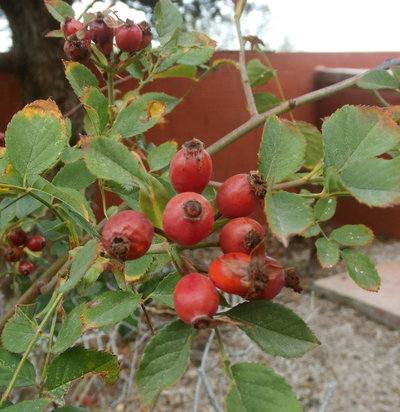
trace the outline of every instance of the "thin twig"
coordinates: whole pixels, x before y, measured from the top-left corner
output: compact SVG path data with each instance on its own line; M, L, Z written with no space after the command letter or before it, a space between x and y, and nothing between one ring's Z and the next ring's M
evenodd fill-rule
M206 390L212 405L217 412L223 412L219 405L213 392L211 386L210 386L206 376L206 363L208 355L211 345L213 339L215 335L215 331L216 330L212 329L206 345L204 350L200 366L198 370L199 376L196 386L194 400L193 412L197 412L198 408L200 389L201 381L205 386Z
M377 90L371 90L371 92L378 101L383 107L389 107L391 106L383 97Z
M146 319L146 321L150 330L151 335L154 336L155 334L150 318L145 307L144 303L140 303L140 305L142 309Z
M259 115L255 103L254 97L249 80L246 65L244 43L240 23L240 15L235 15L235 23L238 36L239 44L240 47L239 52L239 66L243 87L250 113L251 117Z
M328 86L289 100L279 105L264 113L254 116L246 122L217 141L208 147L207 150L210 155L214 155L222 150L226 147L248 133L264 123L271 115L279 115L308 103L321 99L346 89L356 84L358 80L368 73L378 69L387 69L393 66L400 64L400 58L396 58L392 59L389 59L374 68L337 83Z
M325 393L325 395L322 403L318 412L325 412L332 395L334 390L336 386L336 382L332 381L328 384L328 387Z

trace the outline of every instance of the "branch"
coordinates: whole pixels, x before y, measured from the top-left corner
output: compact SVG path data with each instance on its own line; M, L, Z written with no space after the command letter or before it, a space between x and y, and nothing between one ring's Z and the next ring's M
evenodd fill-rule
M272 115L279 115L311 102L321 99L346 89L356 84L358 80L368 73L378 69L387 69L393 66L400 64L400 58L396 58L392 59L389 59L377 66L369 70L337 83L311 92L296 98L288 100L268 111L264 113L255 115L236 129L226 135L208 147L207 150L210 155L214 155L249 132L261 125Z
M238 37L240 49L239 50L239 65L242 82L249 110L251 117L257 116L258 112L256 106L253 93L250 84L246 67L245 54L243 38L241 30L240 21L240 14L235 12L235 21ZM240 5L237 6L240 7Z

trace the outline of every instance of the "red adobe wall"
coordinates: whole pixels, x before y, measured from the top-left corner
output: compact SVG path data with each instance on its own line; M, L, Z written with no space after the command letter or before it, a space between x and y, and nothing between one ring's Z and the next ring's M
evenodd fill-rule
M179 105L166 118L167 122L163 128L154 128L146 134L148 139L157 143L173 139L181 143L194 137L204 141L208 146L244 122L249 119L239 73L232 65L224 64L216 71L212 73L196 86L185 102ZM315 69L320 66L346 68L371 68L381 63L388 58L397 57L395 53L268 53L268 57L278 73L286 98L293 98L311 91L325 84L316 84ZM214 157L214 166L213 180L222 181L234 173L244 172L257 169L257 151L263 127L259 127L248 134ZM303 120L319 125L321 118L330 114L344 104L377 104L369 92L353 88L311 104L295 109L294 114L296 120ZM18 81L11 75L0 73L0 130L4 130L13 113L22 107L18 89ZM380 218L375 217L376 209L361 207L367 215L365 224L371 224L378 233L400 237L400 219L396 217L400 208L378 210ZM183 96L193 81L186 79L160 79L146 87L145 91L161 91L177 97ZM355 203L351 203L349 207L339 209L339 218L342 222L353 221L356 217L358 222L361 215ZM237 59L237 52L216 52L215 59ZM392 103L400 104L400 96L393 92L385 92L384 96ZM272 80L270 84L260 87L258 91L268 91L278 94L276 84ZM118 86L122 92L134 87L134 83L127 83ZM257 58L258 53L248 52L248 59ZM380 224L392 213L391 222Z

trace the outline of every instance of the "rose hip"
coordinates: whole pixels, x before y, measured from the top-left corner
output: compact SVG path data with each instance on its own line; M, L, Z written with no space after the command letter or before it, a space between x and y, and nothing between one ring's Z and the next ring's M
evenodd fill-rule
M239 217L228 222L222 229L219 238L219 242L223 253L238 252L249 254L258 244L264 240L265 236L265 232L262 226L255 220L245 217Z
M106 223L102 232L102 242L104 247L108 253L117 259L123 261L136 259L146 254L151 245L154 232L154 227L150 220L142 213L134 210L127 210L119 212L111 217Z
M178 283L175 288L173 296L174 307L177 314L182 321L196 327L203 322L208 320L214 316L218 308L219 302L219 295L213 283L207 277L202 275L199 273L191 273L184 276Z
M26 245L30 250L36 252L40 251L45 247L46 243L46 239L42 236L41 236L37 235L39 236L34 236L28 239Z
M193 139L185 143L184 143L182 147L173 157L170 164L169 175L171 183L175 190L179 193L191 191L192 192L201 193L206 187L210 180L212 172L212 161L210 156L206 150L204 150L204 145L199 139Z
M213 210L209 201L200 194L193 192L184 192L173 197L168 203L163 213L162 221L164 230L169 239L179 244L186 246L191 246L195 245L206 238L211 233L214 222Z

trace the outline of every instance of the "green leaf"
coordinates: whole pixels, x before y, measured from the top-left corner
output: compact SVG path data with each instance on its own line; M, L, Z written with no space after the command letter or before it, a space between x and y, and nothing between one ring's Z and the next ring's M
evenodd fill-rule
M301 412L303 409L289 385L279 376L274 373L272 369L265 365L260 364L240 363L229 367L228 375L231 381L231 386L228 394L226 398L226 407L229 412L271 411L288 412Z
M59 0L45 0L44 2L49 12L55 19L61 23L62 22L68 17L72 17L72 19L75 15L73 8L70 5L63 1Z
M73 308L67 315L62 325L58 334L57 339L52 349L52 353L58 354L66 350L74 344L82 335L82 325L81 314L85 303L81 303L81 304Z
M310 227L314 222L314 218L312 208L297 194L282 191L272 195L270 193L266 199L265 209L269 225L271 229L279 238L283 239L294 234L300 234Z
M280 104L281 102L274 94L270 93L264 93L254 93L254 98L256 106L258 113L263 113L267 111Z
M154 9L155 27L159 37L160 44L163 45L168 42L174 33L176 29L182 26L183 20L181 15L177 7L169 0L159 0Z
M84 89L80 99L81 102L85 108L90 119L96 131L96 135L101 135L107 125L109 119L108 102L107 98L103 94L100 90L96 87L91 86Z
M88 169L83 159L67 164L59 170L57 174L54 178L52 182L55 186L68 187L77 190L85 189L96 180L92 173Z
M169 165L170 162L177 150L177 142L166 142L161 144L153 150L148 154L148 161L151 171L156 171L160 170Z
M171 272L159 283L154 291L150 296L151 298L172 308L174 308L173 299L173 294L176 286L178 282L181 278L181 275L177 272Z
M22 357L20 355L8 352L8 351L0 347L0 386L7 387ZM14 387L17 388L27 387L35 384L36 380L36 373L34 368L30 361L26 360L18 376Z
M296 124L300 129L302 133L306 140L306 147L304 167L311 169L319 162L323 159L324 155L323 141L323 137L321 133L318 128L311 124L306 122L300 121L296 121Z
M126 261L125 266L125 271L124 275L127 282L135 282L148 272L156 258L156 255L148 254L134 260Z
M183 54L183 56L178 59L177 63L184 65L198 66L209 62L213 55L214 51L214 47L205 45L199 46L195 48L191 49Z
M359 80L358 79L357 85L361 88L370 90L385 89L389 89L396 90L398 87L398 81L387 71L383 69L376 69L366 74Z
M361 246L366 245L372 242L374 235L372 230L366 226L361 224L357 225L352 225L348 224L336 229L331 232L330 237L337 242L345 246Z
M315 243L317 251L317 256L320 263L322 267L326 268L330 268L334 266L338 263L340 255L340 250L338 245L335 241L331 240L321 237Z
M289 122L284 122L275 116L272 116L266 121L260 146L259 153L258 170L264 174L266 181L270 183L274 178L274 182L279 182L289 175L297 171L301 166L304 157L306 145L304 138L298 128Z
M107 292L99 296L94 300L86 303L82 312L81 317L84 331L91 329L114 324L122 320L132 314L136 309L142 296L131 292L121 291L120 290Z
M148 104L145 100L137 99L128 106L119 112L113 125L110 131L110 134L118 134L125 138L129 138L142 133L154 126L159 120L158 118L148 118L147 111Z
M88 269L81 281L79 285L79 292L80 294L91 286L96 282L99 277L105 270L110 259L99 256L96 260L92 266Z
M62 206L66 206L73 211L89 222L91 221L91 214L89 210L89 205L87 201L82 196L79 192L73 189L69 188L61 188L56 186L49 182L45 179L40 176L32 176L32 178L28 178L28 184L34 189L43 197L43 193L47 195L48 194L56 198L62 202Z
M149 409L151 409L158 395L162 390L171 386L182 376L187 366L189 359L190 342L197 331L180 321L175 321L159 330L146 347L143 356L136 374L136 384L140 395L145 406Z
M178 65L170 68L162 72L158 73L157 73L152 77L157 78L194 78L197 72L197 70L196 66L182 65Z
M337 171L334 167L328 167L330 168L326 169L324 173L325 177L324 184L324 188L326 192L327 193L346 192L347 190L345 186L343 184Z
M317 221L326 221L330 219L334 216L336 209L337 205L337 201L335 197L325 197L327 198L322 198L317 201L314 207L314 215Z
M75 147L65 147L61 154L61 160L65 163L71 163L75 162L83 157L83 153L82 149L79 149Z
M58 408L57 407L56 412L91 412L91 410L85 409L78 407L70 405L67 406L62 408Z
M41 173L52 165L58 158L66 144L67 140L67 129L65 121L55 102L50 100L37 100L29 104L16 114L13 117L7 128L6 135L6 144L9 161L15 169L23 177Z
M164 209L171 197L169 193L158 179L152 175L148 175L149 186L144 190L140 190L139 197L140 208L143 213L150 219L153 225L161 229L162 227L162 217Z
M94 262L97 257L99 252L98 248L99 244L96 239L91 239L81 248L77 252L72 261L71 267L69 273L68 280L62 285L58 289L58 293L66 293L75 287L90 267Z
M369 159L353 164L342 172L341 177L342 182L355 198L361 202L373 206L386 206L397 203L400 197L400 157L389 160L378 158Z
M64 61L65 70L65 74L72 88L77 96L80 97L86 87L92 86L98 88L99 86L98 80L91 70L84 65L80 63L71 61Z
M38 398L40 399L28 400L24 401L2 409L3 412L44 412L47 408L48 405L52 402L53 402L53 399L49 398Z
M136 61L127 66L125 70L134 78L136 79L140 79L143 78L143 72L139 62L137 61Z
M289 309L279 304L261 300L257 301L247 302L237 305L226 313L229 317L241 323L239 326L264 352L288 358L294 357L298 357L316 347L319 343L317 339L302 319Z
M34 305L17 305L16 307L14 316L7 321L2 333L2 343L4 348L9 351L15 353L24 353L36 333L38 324L34 318L36 308L36 304Z
M89 144L85 149L85 160L89 170L97 177L102 179L111 180L124 186L130 188L144 182L145 178L145 172L140 170L138 162L126 146L120 143L107 138L100 137L90 139Z
M272 70L263 64L261 62L259 59L253 59L248 62L246 67L249 80L251 88L255 88L270 81L275 75L275 71Z
M117 359L109 352L89 350L82 347L74 347L68 349L60 355L55 358L49 366L47 373L47 385L49 390L53 390L59 387L82 377L88 373L100 374L106 383L114 383L116 380L120 371Z
M137 99L138 101L150 103L151 102L160 102L165 104L166 112L166 113L170 113L176 106L181 100L176 97L168 95L168 94L160 92L149 92L144 94L143 94Z
M350 106L346 105L339 109L325 121L322 128L324 138L325 160L324 158L325 170L331 166L337 169L339 173L353 164L384 153L394 147L400 138L400 132L397 124L393 121L389 112L379 108Z
M375 266L371 260L368 257L354 249L346 249L341 251L341 255L345 262L347 270L350 276L355 282L360 287L369 291L376 292L380 289L380 278Z

